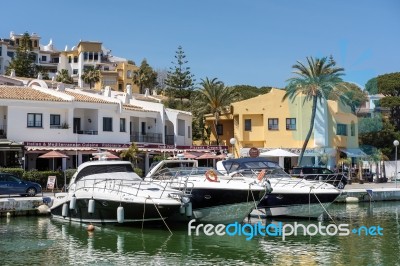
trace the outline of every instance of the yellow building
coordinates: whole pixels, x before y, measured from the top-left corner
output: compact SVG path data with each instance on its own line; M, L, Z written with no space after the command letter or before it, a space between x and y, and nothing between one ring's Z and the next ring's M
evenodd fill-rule
M221 114L218 127L220 142L230 146L230 139L235 137L234 157L243 157L248 156L248 150L252 147L258 148L261 152L276 148L284 149L299 154L310 127L312 101L304 101L304 96L298 96L294 101L286 99L282 101L285 91L278 89L272 89L269 93L231 104L228 112ZM351 157L362 153L358 148L358 130L357 117L351 112L350 107L344 105L339 102L328 100L324 100L318 104L314 125L314 129L308 144L302 164L307 165L317 164L322 157L328 155L329 165L334 167L341 151ZM206 115L206 124L212 128L211 140L215 141L216 132L213 125L214 121L213 115ZM297 158L286 158L285 169L297 164Z

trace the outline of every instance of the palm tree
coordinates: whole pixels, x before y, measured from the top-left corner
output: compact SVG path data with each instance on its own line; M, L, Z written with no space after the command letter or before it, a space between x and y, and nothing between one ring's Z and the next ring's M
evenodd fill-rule
M344 96L342 90L337 89L342 86L345 86L341 77L345 73L343 68L336 67L336 63L332 57L327 62L327 57L317 58L307 57L307 65L297 61L297 63L291 67L296 70L292 72L298 76L288 79L288 84L286 88L286 92L282 100L283 101L288 98L293 101L298 95L303 95L305 96L303 104L307 101L312 101L312 109L310 127L303 144L300 156L299 157L299 164L300 166L304 155L304 153L310 138L313 131L314 123L318 101L327 100L328 98L342 100Z
M199 99L198 103L202 105L203 109L203 113L212 113L215 119L214 128L216 133L216 137L217 145L219 145L219 139L217 130L217 126L219 121L219 116L223 109L223 107L229 106L233 101L236 96L232 88L226 87L223 82L217 80L217 78L210 79L206 78L205 80L201 79L200 85L202 86L199 91Z
M154 88L157 84L157 72L153 70L153 68L148 64L146 59L144 59L141 64L140 68L134 71L133 72L133 81L135 85L138 85L141 94L145 94L145 88L149 88L150 89Z
M72 84L74 83L73 78L69 75L69 71L66 69L61 69L61 70L57 72L56 82L61 82L67 84Z
M134 166L136 169L139 159L140 161L140 155L139 157L140 152L135 143L133 141L130 146L127 150L125 150L120 154L120 158L124 159L128 159Z
M84 72L81 76L81 78L84 82L89 84L91 90L92 86L92 84L100 81L100 71L91 66L86 68L85 68Z

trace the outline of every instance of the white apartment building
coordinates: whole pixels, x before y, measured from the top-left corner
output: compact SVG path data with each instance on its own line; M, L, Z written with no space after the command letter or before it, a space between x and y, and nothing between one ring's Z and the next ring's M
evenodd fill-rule
M41 37L37 33L32 33L30 37L32 49L32 53L34 54L34 58L35 64L43 67L48 73L50 79L56 75L58 68L60 53L54 46L51 39L47 45L40 44ZM4 75L10 63L16 54L17 48L19 44L20 40L23 36L23 34L15 34L14 32L10 32L9 39L0 38L0 75Z
M143 95L132 93L132 89L129 85L126 93L112 91L110 87L106 87L104 92L90 90L67 88L59 82L54 89L51 82L38 79L29 80L28 86L0 85L0 166L7 166L19 164L26 169L36 169L40 170L53 168L51 160L37 158L43 154L52 150L62 151L68 158L56 160L56 168L61 167L62 169L73 168L85 161L90 160L99 149L111 151L117 153L128 148L133 141L143 153L143 169L147 171L153 155L168 151L190 149L192 144L192 113L165 108L157 99L147 94ZM18 78L0 76L2 80L9 79L18 80Z
M66 45L64 50L58 50L51 39L47 45L40 44L41 38L38 34L34 33L29 35L35 64L42 67L47 73L50 80L56 77L58 71L65 69L73 79L75 84L80 87L89 87L89 84L85 84L81 77L87 67L94 67L100 71L100 81L94 85L95 90L100 90L109 85L114 90L123 92L127 85L131 85L134 91L139 92L139 88L132 83L133 72L139 68L136 65L125 58L117 57L111 54L111 50L105 48L101 42L95 41L81 41L70 49ZM21 39L24 34L16 34L12 31L8 39L0 38L0 75L4 75L10 63L15 56Z

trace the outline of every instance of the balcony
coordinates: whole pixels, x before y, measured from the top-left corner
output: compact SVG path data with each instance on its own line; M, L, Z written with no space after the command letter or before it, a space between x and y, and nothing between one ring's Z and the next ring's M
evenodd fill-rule
M158 143L162 143L162 134L158 133L147 133L143 134L140 132L131 132L130 141L133 142L139 142Z

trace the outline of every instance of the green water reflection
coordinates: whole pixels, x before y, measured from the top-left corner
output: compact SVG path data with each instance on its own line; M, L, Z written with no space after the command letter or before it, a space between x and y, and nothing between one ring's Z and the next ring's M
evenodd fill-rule
M245 236L222 236L188 235L186 225L172 228L172 236L164 227L148 228L116 226L96 227L95 232L87 232L85 225L65 223L46 217L14 217L0 219L0 257L1 265L118 265L214 265L218 264L293 265L400 265L399 235L400 229L399 214L400 202L347 205L335 205L329 210L336 223L348 223L352 227L380 225L383 229L383 236L360 236L353 234L346 236L290 236L284 241L279 237L264 237L258 236L249 241L245 241ZM294 223L294 220L269 221L270 222ZM306 225L317 221L297 220ZM323 222L327 225L331 222Z

